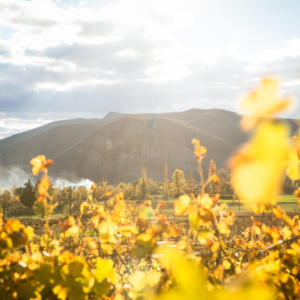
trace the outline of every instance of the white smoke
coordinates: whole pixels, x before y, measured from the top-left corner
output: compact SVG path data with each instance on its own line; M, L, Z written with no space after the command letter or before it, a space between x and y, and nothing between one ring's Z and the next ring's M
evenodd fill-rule
M0 187L3 189L8 189L14 185L18 187L23 186L30 179L34 185L36 180L32 174L20 167L14 167L8 168L2 167L4 168L0 168Z
M0 186L2 190L7 189L13 186L23 187L26 182L30 179L34 186L35 182L41 177L33 176L29 168L25 169L21 167L0 167ZM50 176L50 180L54 187L63 186L84 186L89 189L94 182L89 179L79 179L69 174L69 179L63 178L67 176L61 177L54 177Z
M88 179L80 179L76 181L70 181L66 179L61 178L57 178L53 180L51 180L51 181L54 187L63 186L83 186L89 189L93 183L94 182Z

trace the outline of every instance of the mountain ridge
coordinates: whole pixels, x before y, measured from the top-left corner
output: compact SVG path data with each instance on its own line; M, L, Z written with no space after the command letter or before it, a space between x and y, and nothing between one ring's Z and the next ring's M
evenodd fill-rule
M163 181L163 170L166 163L169 167L169 175L177 168L182 169L186 176L191 172L196 175L196 163L191 142L193 138L198 138L207 149L207 156L203 161L203 171L207 172L210 159L214 159L217 168L226 167L226 162L232 152L247 140L247 135L241 131L239 125L241 116L236 113L219 109L192 109L184 112L174 112L158 114L147 113L143 114L122 114L113 112L100 119L78 120L61 123L58 127L51 123L50 128L34 131L29 138L25 131L25 136L20 136L19 140L0 150L0 165L5 167L16 166L29 166L30 159L37 155L44 154L47 158L54 159L54 163L50 170L51 174L60 177L72 174L79 178L86 178L98 182L105 176L105 179L114 184L121 181L128 182L138 179L141 175L141 168L144 164L147 169L147 176L159 181ZM286 119L291 126L293 132L295 132L300 120Z

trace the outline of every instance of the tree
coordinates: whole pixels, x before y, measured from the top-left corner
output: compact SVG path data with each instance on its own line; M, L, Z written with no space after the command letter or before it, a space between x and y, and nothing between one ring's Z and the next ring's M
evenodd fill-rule
M81 200L86 201L88 198L88 191L86 187L84 186L79 186L77 189L76 193L79 195L75 198L79 197L77 198L80 198L77 200Z
M133 186L129 183L128 183L124 192L124 198L127 199L131 198L131 197L133 193Z
M6 218L5 219L6 210L10 205L11 200L12 198L12 194L7 190L5 190L1 196L0 194L0 205L2 209L3 217L4 222Z
M14 190L13 194L15 197L19 197L20 199L20 196L23 192L25 188L23 187L18 187L15 189Z
M184 174L182 170L176 169L173 174L172 176L172 180L173 180L171 184L173 195L173 196L177 197L182 194L184 193L184 187L186 183L186 181L184 177Z
M168 172L168 168L167 164L165 164L164 169L164 176L165 184L164 182L165 197L168 197L169 195L169 183Z
M142 172L141 185L141 189L142 199L145 199L147 194L147 178L146 173L147 175L147 171L145 166L142 166Z
M294 184L295 184L288 176L284 175L283 179L282 177L282 182L283 192L286 194L292 194L294 192L295 188Z
M53 211L53 206L48 203L48 200L46 204L42 202L37 202L36 200L33 206L33 207L35 214L36 214L42 218L44 218L50 215Z
M75 200L74 202L73 200L72 207L72 216L75 217L79 217L81 213L80 212L80 206L82 203L82 201ZM64 216L69 216L70 210L69 204L67 204L63 206L63 212Z
M137 188L139 184L139 180L136 180L132 182L132 196L135 197L137 196Z
M221 194L228 193L231 191L230 180L230 176L228 171L223 168L222 168L217 171L217 174L219 178L219 184L220 192Z
M189 175L187 181L187 185L189 192L192 192L194 189L194 178L191 172L189 172Z
M30 178L26 184L25 182L25 187L20 195L20 202L25 206L29 208L32 208L36 199L34 188L30 180Z
M146 182L144 178L142 178L141 181L141 191L142 199L145 199L147 194L147 186Z

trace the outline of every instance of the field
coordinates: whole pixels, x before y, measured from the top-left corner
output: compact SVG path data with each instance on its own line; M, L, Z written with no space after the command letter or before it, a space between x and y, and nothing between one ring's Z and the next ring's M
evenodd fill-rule
M299 213L300 215L300 207L298 203L299 199L295 198L295 196L293 195L281 195L277 197L277 203L281 208L282 209L287 212ZM219 203L227 203L229 209L235 212L252 212L251 208L248 207L243 205L243 203L238 200L219 200ZM165 200L166 204L167 202L167 206L168 207L164 208L164 212L169 213L169 214L174 213L173 202L174 204L175 199Z
M294 195L280 195L277 199L277 203L283 210L287 212L300 213L300 207L298 204L298 199L296 199ZM251 212L250 208L245 206L238 200L232 201L234 200L219 200L219 203L227 203L229 209L235 212ZM162 210L170 216L174 215L174 204L175 198L170 198L167 200L162 200L168 205ZM23 214L15 215L8 215L8 218L13 219L19 219L24 217L34 219L39 219L40 217L35 214L30 215L26 214L22 215ZM51 213L51 218L64 218L63 214L59 212ZM157 202L159 199L158 197L153 203L152 207L155 208ZM140 200L138 201L130 201L133 203L141 203L144 201Z

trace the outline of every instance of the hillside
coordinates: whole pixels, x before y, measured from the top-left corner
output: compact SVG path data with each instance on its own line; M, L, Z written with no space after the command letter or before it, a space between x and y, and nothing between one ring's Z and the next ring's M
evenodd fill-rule
M63 120L51 122L37 128L20 133L14 135L0 140L0 151L6 147L7 147L19 141L25 140L37 135L50 129L55 127L64 126L62 125L80 124L91 123L99 121L98 119L72 119L70 120Z
M151 114L123 115L116 113L110 113L102 119L96 120L74 120L65 121L68 124L56 122L57 127L52 123L19 135L19 140L7 146L0 151L0 165L7 167L16 166L29 166L30 159L37 155L44 154L49 158L53 158L55 162L50 173L55 173L57 177L62 177L66 174L75 175L79 178L88 178L95 181L100 181L103 177L111 183L123 181L127 182L135 180L141 176L141 165L146 165L150 177L162 182L164 164L168 164L171 175L175 168L184 169L186 176L189 171L196 173L196 165L191 142L193 138L198 138L208 150L208 155L203 162L206 174L210 158L214 159L218 168L225 166L228 156L246 140L246 135L239 130L240 115L232 112L218 109L205 110L201 109L192 109L188 111L158 114ZM293 133L295 133L300 120L287 120L291 126ZM47 125L51 128L45 130Z
M99 120L96 122L68 125L63 125L51 128L46 131L27 139L21 140L3 149L0 153L0 163L2 166L21 165L28 165L31 158L38 155L43 154L50 158L65 150L79 142L85 138L96 129L113 122L113 118L103 120Z
M53 166L52 171L59 175L62 170L68 173L72 173L85 178L89 178L97 182L101 180L103 176L111 183L117 183L121 181L129 182L135 180L141 176L141 168L144 164L147 168L147 176L160 181L163 179L163 174L164 164L168 164L169 169L171 174L176 168L184 169L185 173L190 171L195 173L196 169L196 163L191 142L193 138L198 138L207 147L209 155L204 162L204 168L207 169L210 158L213 158L219 167L223 166L230 153L234 150L235 146L218 137L212 136L202 131L197 128L176 120L161 118L156 118L154 127L151 118L147 117L136 117L130 116L121 119L95 131L87 138L83 141L54 157L55 162Z

